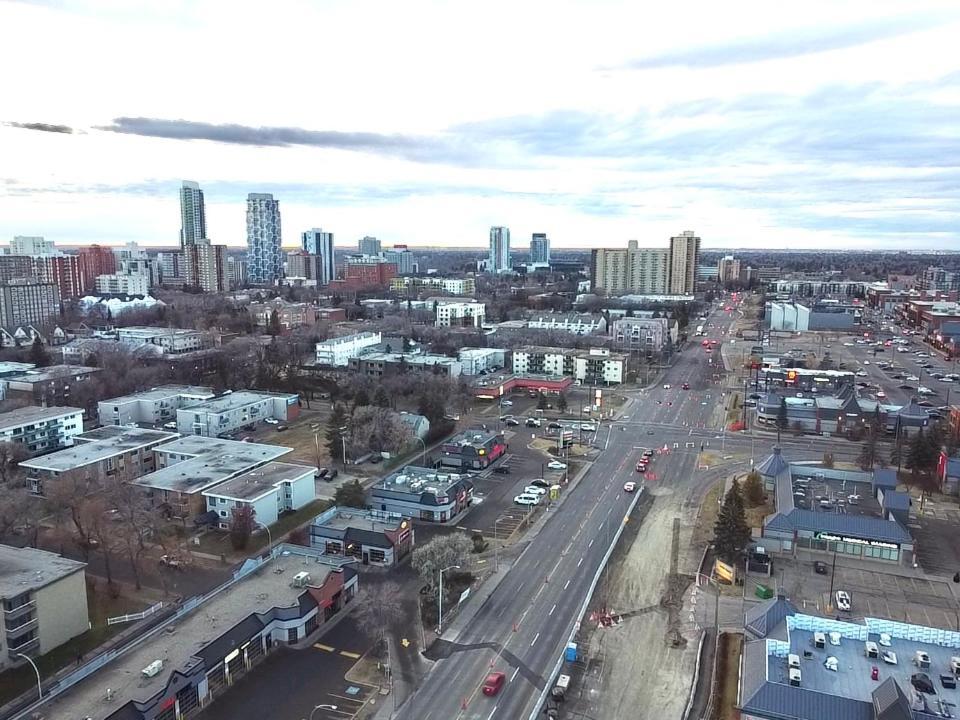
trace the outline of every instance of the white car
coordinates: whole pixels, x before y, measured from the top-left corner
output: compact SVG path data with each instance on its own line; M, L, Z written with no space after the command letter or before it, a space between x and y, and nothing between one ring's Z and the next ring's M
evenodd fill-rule
M867 372L863 370L859 370L854 374L858 377L865 377L869 374Z
M637 485L634 481L629 481L624 484L623 489L625 492L630 493L635 492Z
M855 345L855 343L851 342L846 342L842 344L847 347L854 347Z
M513 402L509 400L504 400L500 402L501 406L504 406L509 407L513 405Z
M955 382L954 378L945 376L945 377L940 378L940 382L951 383Z
M663 387L664 390L668 390L672 388L671 384L664 384Z
M919 381L919 377L915 375L909 375L905 377L906 382L907 381L911 381L915 382Z
M547 467L552 470L561 470L566 469L567 465L564 463L554 460L547 464Z
M541 496L546 494L546 489L538 485L529 485L524 488L522 495L528 495Z
M869 360L865 360L864 359L863 364L868 366L869 365L871 364Z
M596 432L596 426L591 424L584 423L579 426L581 431L592 432Z
M271 417L270 418L266 418L265 417L264 422L271 425L278 425L279 423L280 422L276 419Z
M537 495L525 493L515 496L514 503L523 506L534 506L539 504L541 498Z
M837 608L843 611L851 611L851 599L848 592L841 590L837 590L835 596Z

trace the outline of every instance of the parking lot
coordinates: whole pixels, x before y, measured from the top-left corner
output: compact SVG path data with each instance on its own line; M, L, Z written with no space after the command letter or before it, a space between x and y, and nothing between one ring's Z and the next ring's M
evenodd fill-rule
M949 579L926 577L908 570L898 572L896 567L885 568L879 563L847 560L838 556L832 586L832 591L843 590L852 596L852 607L849 615L855 617L877 617L948 629L957 629L958 607ZM812 608L825 613L831 586L831 573L833 557L824 553L798 552L798 558L776 557L774 561L774 576L782 581L788 597L800 608ZM817 574L814 569L814 560L824 562L827 567L827 574ZM764 583L763 577L751 573L750 580Z

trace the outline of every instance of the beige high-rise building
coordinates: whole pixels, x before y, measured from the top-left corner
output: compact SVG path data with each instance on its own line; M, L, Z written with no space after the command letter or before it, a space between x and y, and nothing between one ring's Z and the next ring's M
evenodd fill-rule
M671 237L669 251L670 260L668 293L675 295L692 295L695 290L696 268L698 263L701 239L691 231L685 231L678 236Z
M718 263L718 280L720 284L735 283L741 281L741 262L732 255L728 255L720 259Z
M665 248L639 248L637 240L630 240L626 249L598 249L592 251L591 280L593 290L602 289L609 295L632 293L641 294L666 294L668 290L669 264L669 251Z
M197 286L205 292L224 292L230 289L230 284L228 272L227 249L226 245L214 245L205 239L198 239L194 245L184 247L187 284Z

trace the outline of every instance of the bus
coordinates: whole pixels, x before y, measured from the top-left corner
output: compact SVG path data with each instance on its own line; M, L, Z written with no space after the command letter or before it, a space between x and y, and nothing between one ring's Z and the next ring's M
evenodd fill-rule
M702 336L705 334L704 329L704 325L699 325L696 330L695 336Z

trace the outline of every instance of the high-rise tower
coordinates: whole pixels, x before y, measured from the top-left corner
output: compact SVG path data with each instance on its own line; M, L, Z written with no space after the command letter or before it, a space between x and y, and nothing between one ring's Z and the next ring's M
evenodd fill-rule
M282 279L283 257L281 251L281 226L279 202L273 198L272 194L250 193L247 199L247 211L246 215L248 254L247 259L247 273L249 282L253 284L270 284Z

